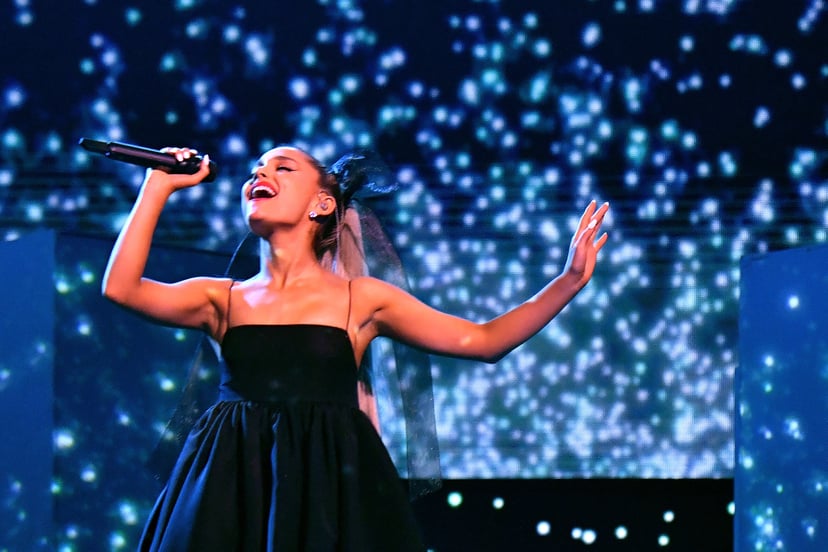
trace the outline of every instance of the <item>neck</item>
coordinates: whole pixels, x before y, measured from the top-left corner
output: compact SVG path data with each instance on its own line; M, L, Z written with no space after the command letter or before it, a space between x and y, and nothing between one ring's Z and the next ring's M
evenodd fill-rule
M323 270L311 246L307 241L298 236L279 234L274 233L267 239L260 239L260 268L259 275L283 287L287 285L292 281L317 273Z

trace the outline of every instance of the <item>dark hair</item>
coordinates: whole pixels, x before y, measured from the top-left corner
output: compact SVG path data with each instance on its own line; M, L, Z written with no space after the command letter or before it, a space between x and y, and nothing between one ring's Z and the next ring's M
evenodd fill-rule
M326 253L330 252L332 256L336 254L338 226L343 217L345 209L343 194L337 177L329 172L327 167L307 152L300 149L317 171L319 178L319 187L334 198L336 205L334 212L329 215L317 217L318 227L314 235L313 248L317 258L321 260Z
M318 172L320 188L331 195L337 201L333 214L316 218L320 226L314 237L313 247L317 256L321 261L326 255L335 260L341 246L339 233L343 225L347 228L348 224L345 217L347 208L353 198L384 194L397 189L396 180L384 162L375 152L365 149L359 149L344 155L328 168L304 150L300 149ZM356 228L351 228L351 234L356 237L360 230Z

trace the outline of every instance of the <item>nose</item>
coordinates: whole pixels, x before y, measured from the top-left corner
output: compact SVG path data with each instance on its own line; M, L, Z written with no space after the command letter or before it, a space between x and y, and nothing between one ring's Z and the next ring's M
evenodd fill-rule
M247 192L252 185L257 181L264 178L266 174L263 167L253 169L252 173L246 182L242 185L242 191L243 195L247 195Z

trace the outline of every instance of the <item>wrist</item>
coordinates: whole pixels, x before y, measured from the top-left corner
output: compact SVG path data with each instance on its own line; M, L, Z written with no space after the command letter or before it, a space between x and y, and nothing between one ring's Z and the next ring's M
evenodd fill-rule
M148 174L143 183L141 189L141 195L165 200L176 190L170 183L166 174L155 176L157 175L151 174L156 171L153 171Z
M587 283L589 279L584 277L584 273L578 273L570 269L564 271L558 278L562 285L574 295L578 293Z

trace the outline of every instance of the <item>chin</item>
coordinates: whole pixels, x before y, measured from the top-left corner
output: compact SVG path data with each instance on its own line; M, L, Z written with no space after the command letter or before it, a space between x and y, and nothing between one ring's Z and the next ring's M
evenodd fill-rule
M247 226L251 233L261 238L266 238L272 234L274 228L272 224L264 220L259 219L254 216L247 216Z

